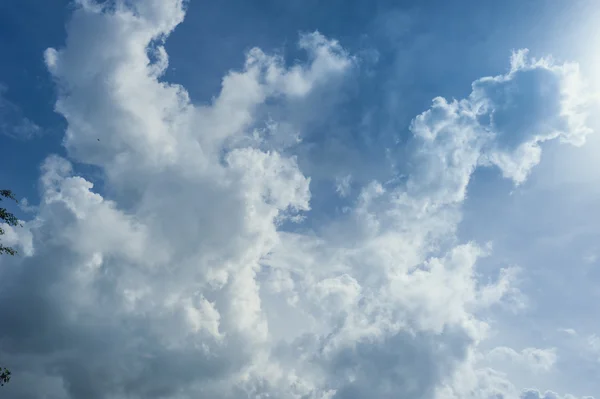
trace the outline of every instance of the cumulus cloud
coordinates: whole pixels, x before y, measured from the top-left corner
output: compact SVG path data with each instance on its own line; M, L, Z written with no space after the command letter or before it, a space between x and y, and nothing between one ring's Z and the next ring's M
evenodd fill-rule
M7 229L11 242L27 249L20 259L0 259L0 301L14 305L0 309L0 354L13 369L14 379L6 388L12 398L190 398L199 396L217 398L458 398L517 397L517 391L500 372L478 366L475 352L490 328L482 315L495 305L518 295L513 268L500 271L495 281L480 281L476 262L491 253L491 247L473 242L458 243L455 235L471 175L478 166L494 164L519 184L539 160L534 155L542 141L556 138L579 145L587 133L577 102L567 95L576 69L515 55L508 75L477 80L468 99L457 101L436 98L431 108L412 120L412 158L407 161L408 179L390 184L374 181L350 189L350 177L339 180L338 193L351 203L346 213L306 231L282 228L287 221L296 221L311 210L310 178L299 165L292 149L279 144L295 141L300 133L285 128L286 120L265 120L261 107L270 102L291 103L347 75L355 60L339 43L318 33L300 35L299 46L308 54L306 62L288 68L283 59L255 48L248 51L243 67L225 74L221 89L210 104L194 105L183 87L162 80L169 61L163 42L185 16L181 0L142 0L107 6L85 1L74 11L64 48L46 50L45 61L60 91L56 109L68 122L64 143L71 160L97 166L104 172L104 196L66 160L52 155L42 164L40 204L34 219L19 229ZM528 349L514 356L548 368L553 362L552 352ZM257 139L257 126L266 126L271 133Z
M541 152L540 144L548 140L557 139L575 145L582 145L591 129L586 126L586 120L588 108L584 84L577 64L556 65L551 59L529 59L527 50L521 50L512 55L510 72L506 75L490 78L484 78L474 82L471 100L480 110L480 118L484 118L487 126L494 134L496 140L487 153L487 160L501 169L504 176L512 179L517 183L523 182L532 168L540 162Z
M423 150L417 156L428 159L427 167L417 178L438 186L439 197L447 201L455 201L464 198L470 175L478 165L495 165L500 169L504 177L512 179L516 184L522 183L528 176L532 168L540 162L542 142L555 139L575 145L582 145L591 130L585 124L589 107L577 64L556 65L551 59L529 59L527 49L513 53L510 71L504 75L480 78L472 84L472 92L467 99L449 101L442 98L435 98L431 108L413 120L412 131L424 143ZM441 187L437 177L441 171L451 171L452 177Z
M537 390L533 389L529 389L523 391L519 399L578 399L574 396L569 394L562 396L552 391L547 391L543 393ZM593 397L589 396L585 396L580 399L593 399Z

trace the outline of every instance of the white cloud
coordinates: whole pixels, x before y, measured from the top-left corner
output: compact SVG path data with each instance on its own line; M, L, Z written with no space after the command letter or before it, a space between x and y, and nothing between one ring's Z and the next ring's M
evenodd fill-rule
M569 328L561 328L557 330L560 332L566 334L572 337L573 337L577 336L577 332L575 329Z
M220 92L209 105L194 105L183 87L160 80L169 63L163 40L185 17L182 0L139 0L132 9L121 3L114 9L83 1L69 24L66 47L46 50L45 60L61 92L56 107L69 123L64 140L70 159L101 167L109 195L103 196L64 159L50 156L42 167L40 205L35 218L21 230L10 230L10 241L29 248L24 257L0 262L1 301L16 305L0 309L1 354L12 366L15 377L6 388L11 397L114 398L134 397L155 398L345 398L517 397L517 391L500 372L479 366L475 353L490 328L483 315L494 305L518 297L514 268L503 269L496 281L480 281L476 264L492 250L473 242L458 244L455 235L471 173L485 161L499 166L505 175L520 183L537 162L538 143L556 137L579 145L587 132L571 99L559 103L560 115L546 124L546 107L555 105L574 69L515 56L510 74L475 81L471 97L457 102L435 98L432 108L413 119L412 153L407 184L383 184L375 180L354 190L358 193L347 213L308 232L281 232L280 224L310 210L310 181L292 153L256 145L256 126L272 122L261 120L259 109L268 101L292 102L346 75L355 60L336 42L316 33L300 36L300 47L308 52L308 62L287 68L283 59L252 48L242 69L225 74ZM553 350L527 349L518 353L508 355L545 370L556 361ZM285 129L285 119L269 125L281 136L297 141L297 133ZM527 110L534 105L536 111L506 127L501 121ZM349 181L341 180L341 194L348 194ZM533 94L554 82L543 96ZM510 97L521 88L526 97Z
M442 98L435 98L431 108L413 120L412 131L423 143L422 149L417 152L417 157L429 159L427 168L416 177L419 182L424 181L437 187L439 198L449 202L463 200L470 175L477 165L493 164L500 168L504 177L512 179L518 185L526 179L532 168L540 162L541 151L540 144L545 141L554 139L580 146L591 131L585 124L588 109L581 76L576 64L555 65L550 59L528 60L526 49L513 54L510 72L504 75L482 78L472 83L472 91L467 99L449 102ZM443 171L450 175L448 179L440 180L436 178ZM445 185L439 186L442 181Z
M529 389L523 391L519 399L578 399L574 396L569 394L562 396L552 391L547 391L543 393L537 390L533 389ZM581 397L581 399L595 399L590 396L584 396L586 397Z
M524 366L533 370L534 371L548 371L552 369L557 360L556 348L539 349L537 348L526 348L518 352L511 348L507 347L496 347L489 352L488 356L491 361L508 361L520 366Z
M487 160L501 169L504 176L512 179L517 183L523 182L532 168L540 162L541 152L540 144L548 140L557 139L575 145L581 145L585 143L586 136L592 132L586 125L587 112L589 108L582 78L577 64L556 65L551 59L528 59L528 50L521 50L513 54L511 61L511 70L507 75L480 79L473 84L473 91L470 97L472 103L483 111L482 115L496 137L496 141L487 153Z

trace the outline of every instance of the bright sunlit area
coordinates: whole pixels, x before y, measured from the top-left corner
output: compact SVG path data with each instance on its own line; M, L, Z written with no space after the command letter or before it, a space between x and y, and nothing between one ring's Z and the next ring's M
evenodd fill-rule
M0 15L0 399L600 399L600 2L593 0L327 0L1 0Z

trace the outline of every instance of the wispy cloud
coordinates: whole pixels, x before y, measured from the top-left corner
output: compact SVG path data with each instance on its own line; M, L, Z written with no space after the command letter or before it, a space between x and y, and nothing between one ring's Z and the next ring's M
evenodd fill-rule
M5 85L0 84L0 133L13 138L24 140L29 140L41 134L42 130L39 126L29 119L24 116L23 112L19 106L7 99L7 89Z

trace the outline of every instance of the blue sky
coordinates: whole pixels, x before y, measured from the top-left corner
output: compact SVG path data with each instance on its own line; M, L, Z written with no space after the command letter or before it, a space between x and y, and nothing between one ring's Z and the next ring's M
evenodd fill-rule
M339 398L579 398L600 397L600 323L597 319L600 277L598 127L598 7L593 0L553 1L261 1L129 0L104 2L21 0L0 4L0 148L0 186L27 200L12 209L24 222L22 228L7 228L2 240L19 249L19 257L0 259L0 300L12 305L0 311L0 364L11 367L14 379L4 388L13 398Z

